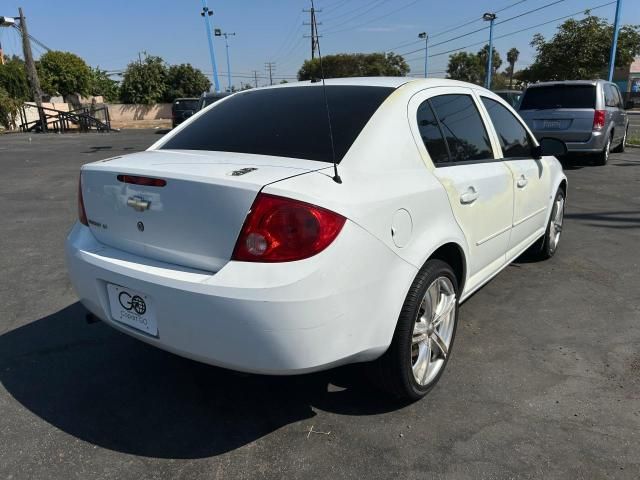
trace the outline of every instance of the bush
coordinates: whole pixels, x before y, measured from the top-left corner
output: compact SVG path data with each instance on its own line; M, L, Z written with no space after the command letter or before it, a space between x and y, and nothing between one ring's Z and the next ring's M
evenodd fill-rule
M19 109L22 105L22 101L10 96L6 89L0 86L0 125L7 129L14 129L16 126L16 119Z

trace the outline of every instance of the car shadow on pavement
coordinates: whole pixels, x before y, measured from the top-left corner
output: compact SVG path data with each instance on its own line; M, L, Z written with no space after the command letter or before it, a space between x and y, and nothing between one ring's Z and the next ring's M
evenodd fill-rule
M614 211L608 212L571 213L565 213L565 218L580 221L587 225L601 228L624 229L635 229L640 228L640 211Z
M315 374L281 377L241 374L191 361L154 348L118 332L101 322L89 324L85 321L86 310L77 302L55 313L8 332L0 336L0 382L17 401L36 415L68 434L101 447L130 454L160 458L203 458L227 452L249 443L285 426L314 417L313 407L340 414L359 415L376 414L396 409L400 406L367 386L357 365Z

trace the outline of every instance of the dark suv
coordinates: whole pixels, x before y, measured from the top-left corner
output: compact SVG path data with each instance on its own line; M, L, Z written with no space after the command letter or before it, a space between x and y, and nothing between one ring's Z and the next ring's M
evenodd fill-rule
M590 81L566 81L538 83L530 86L525 90L518 110L520 115L525 121L538 139L545 137L554 137L566 142L568 153L588 153L596 155L598 164L603 165L607 163L610 151L620 152L624 150L629 123L621 95L616 84L602 80Z
M192 115L197 111L199 98L178 98L173 101L172 108L172 125L174 128Z

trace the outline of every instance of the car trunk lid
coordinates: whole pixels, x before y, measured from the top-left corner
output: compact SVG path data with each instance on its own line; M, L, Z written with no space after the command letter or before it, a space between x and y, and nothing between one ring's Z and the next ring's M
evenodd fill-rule
M225 152L154 150L105 160L84 166L82 172L82 188L84 204L90 227L97 240L106 245L149 258L214 272L219 270L231 257L238 234L257 194L263 186L290 177L325 168L327 163L308 160ZM142 177L167 181L162 187L139 183L134 177Z

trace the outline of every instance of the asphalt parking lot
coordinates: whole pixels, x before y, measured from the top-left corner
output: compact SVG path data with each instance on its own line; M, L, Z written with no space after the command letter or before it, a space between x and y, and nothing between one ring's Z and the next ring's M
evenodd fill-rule
M640 471L640 148L612 155L609 166L597 167L579 159L566 166L569 183L566 222L558 255L544 263L515 262L461 307L459 328L451 361L440 383L423 401L403 406L392 403L367 386L359 368L345 368L308 376L279 378L243 375L203 365L155 349L99 323L88 324L67 279L62 250L65 237L75 219L78 168L84 163L145 148L160 137L154 131L124 131L118 134L0 135L0 273L0 478L23 479L173 478L196 479L292 478L519 479L638 479Z

